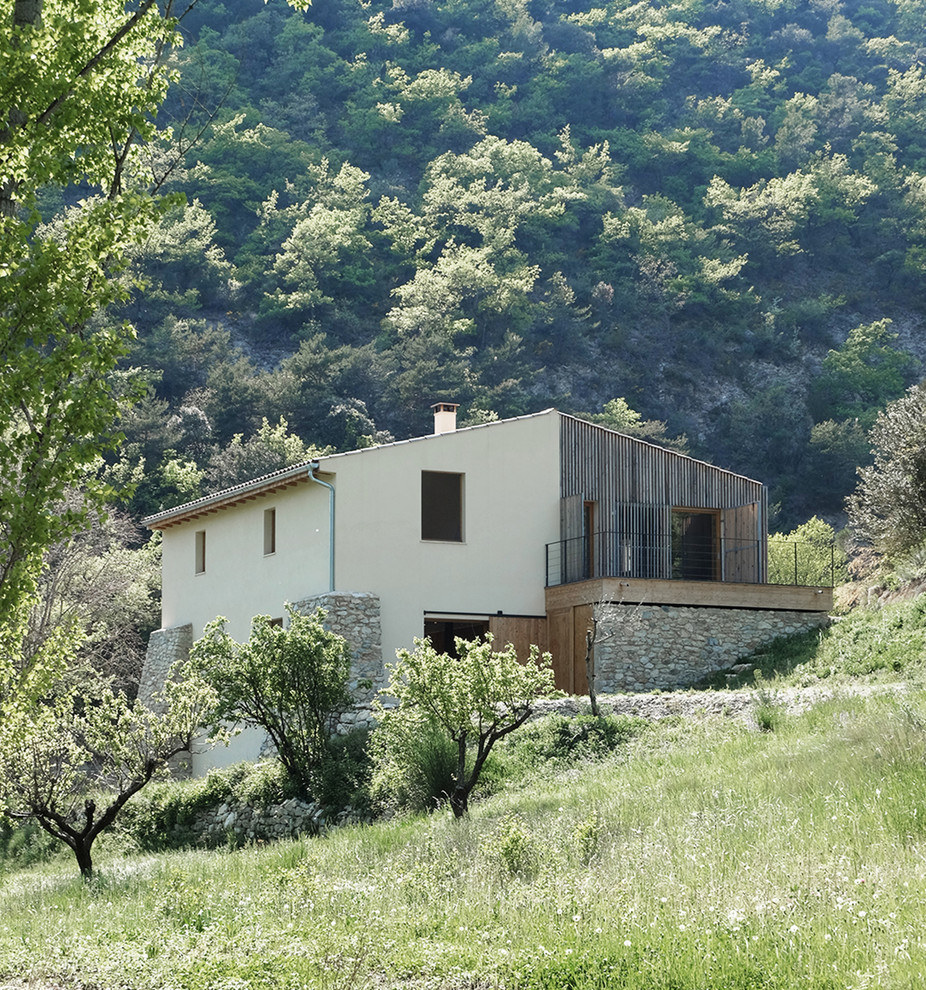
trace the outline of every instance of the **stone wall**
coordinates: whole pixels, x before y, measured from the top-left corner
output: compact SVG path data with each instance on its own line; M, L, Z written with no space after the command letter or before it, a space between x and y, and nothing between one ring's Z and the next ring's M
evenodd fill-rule
M159 695L163 690L170 668L176 663L186 661L193 643L193 628L191 624L156 630L150 636L140 682L138 696L140 701L150 708L158 709L159 705Z
M610 619L600 623L595 655L597 690L602 693L666 690L688 686L713 672L730 668L750 652L778 637L825 626L829 620L827 613L618 604L609 608Z
M313 596L295 603L294 607L303 614L311 614L321 607L327 614L324 625L329 629L345 638L350 645L352 653L349 687L357 702L362 704L370 701L384 684L384 670L381 641L380 598L372 593L361 593L330 592Z
M261 807L234 801L227 801L216 807L198 814L192 828L194 845L212 847L225 844L231 838L236 845L262 840L271 840L295 837L302 834L317 834L325 824L325 816L320 804L292 798L277 804Z

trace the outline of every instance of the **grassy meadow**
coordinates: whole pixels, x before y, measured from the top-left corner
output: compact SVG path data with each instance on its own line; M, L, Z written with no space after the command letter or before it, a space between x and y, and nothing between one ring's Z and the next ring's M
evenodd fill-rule
M919 656L908 652L906 668L877 667L869 693L856 693L859 680L829 673L846 686L798 715L786 711L771 680L755 696L771 731L759 731L755 721L718 717L671 718L638 732L603 759L527 767L511 774L460 823L444 812L334 830L320 837L229 850L141 854L113 838L99 853L99 877L87 886L70 860L60 859L0 873L0 986L39 988L169 988L173 990L432 988L443 990L580 990L617 987L638 990L777 990L781 988L918 988L926 985L926 708ZM516 734L499 760L516 765ZM794 668L780 683L807 680L809 671Z

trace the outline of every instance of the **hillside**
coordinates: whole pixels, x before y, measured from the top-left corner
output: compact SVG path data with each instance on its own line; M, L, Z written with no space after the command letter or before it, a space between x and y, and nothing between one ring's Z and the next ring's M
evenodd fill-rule
M88 887L68 863L8 873L0 887L0 987L19 990L296 988L595 990L620 986L632 990L779 990L874 986L896 990L919 985L926 960L923 930L926 883L922 860L924 700L921 690L895 698L838 696L799 715L777 714L774 733L722 716L663 720L601 760L546 760L479 805L464 823L441 814L337 830L321 837L224 850L121 855L112 847L99 880Z
M160 119L174 131L155 161L180 160L167 185L187 198L137 255L149 286L124 309L140 330L130 363L152 369L152 397L127 422L126 472L143 455L149 479L134 508L140 513L181 500L215 483L198 474L231 439L283 418L305 443L345 447L428 432L428 403L448 396L461 403L469 423L557 406L565 411L594 413L619 396L646 419L666 422L665 436L685 435L691 453L768 481L782 528L819 513L836 520L868 450L865 433L876 412L922 374L926 235L926 68L926 16L914 0L679 0L673 3L504 3L481 0L317 0L306 16L261 0L201 0L182 24L187 43L174 54L179 75Z

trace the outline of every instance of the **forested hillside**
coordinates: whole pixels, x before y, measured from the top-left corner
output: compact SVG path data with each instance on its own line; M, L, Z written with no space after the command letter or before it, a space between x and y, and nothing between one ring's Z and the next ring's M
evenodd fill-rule
M158 161L184 152L164 187L185 197L135 257L148 285L124 309L140 333L128 363L150 369L150 397L125 416L126 445L112 475L139 481L132 509L149 512L306 455L307 445L345 447L428 432L433 400L460 401L464 424L555 406L569 412L597 413L619 396L645 419L665 421L667 437L686 436L689 452L769 482L779 528L821 513L836 518L868 452L866 433L879 409L921 377L926 350L926 6L919 0L598 0L315 0L307 15L261 0L202 0L182 22L185 45L174 54L178 76L158 121L167 130Z

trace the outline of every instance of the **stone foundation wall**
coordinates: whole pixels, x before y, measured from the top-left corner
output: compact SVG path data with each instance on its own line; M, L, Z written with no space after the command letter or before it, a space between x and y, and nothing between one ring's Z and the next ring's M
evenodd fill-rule
M825 626L829 620L827 613L620 604L613 607L613 621L600 623L596 652L597 691L603 693L669 690L690 685L712 672L729 668L750 652L778 637Z
M372 593L356 593L331 592L313 596L295 603L294 607L302 614L313 614L319 607L326 611L325 627L344 637L351 646L352 656L349 687L356 700L361 704L369 702L384 684L384 671L381 640L380 598Z

